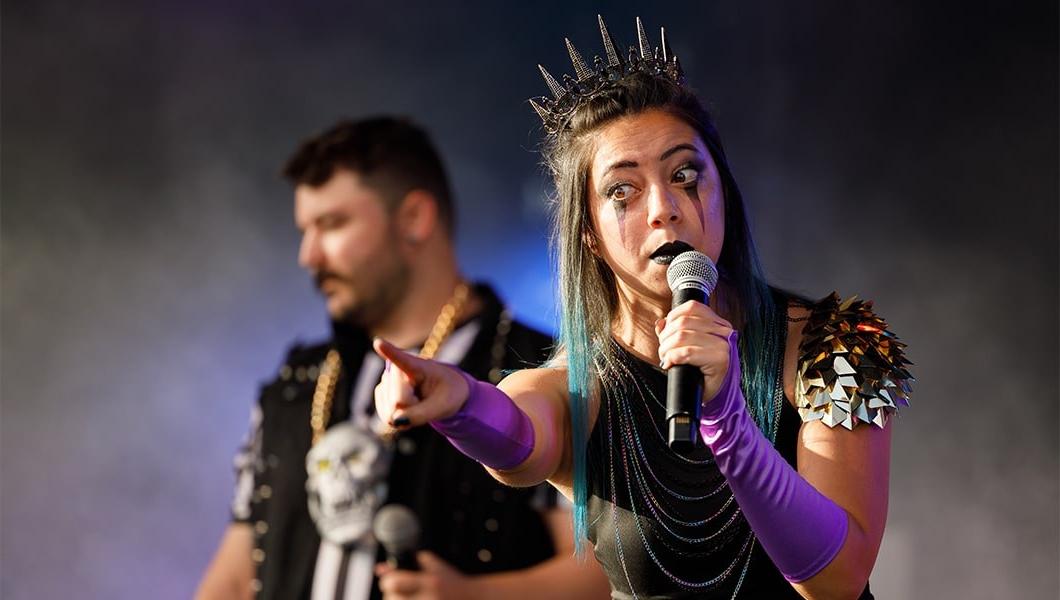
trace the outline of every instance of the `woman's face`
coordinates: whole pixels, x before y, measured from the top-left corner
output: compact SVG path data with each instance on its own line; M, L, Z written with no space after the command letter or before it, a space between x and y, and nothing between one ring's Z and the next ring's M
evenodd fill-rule
M669 242L682 241L718 262L724 239L724 198L717 168L700 135L684 121L661 110L650 110L614 121L601 128L592 140L593 156L590 168L588 198L596 240L594 250L614 272L620 290L669 306L670 292L666 280L666 269L673 252L663 247Z

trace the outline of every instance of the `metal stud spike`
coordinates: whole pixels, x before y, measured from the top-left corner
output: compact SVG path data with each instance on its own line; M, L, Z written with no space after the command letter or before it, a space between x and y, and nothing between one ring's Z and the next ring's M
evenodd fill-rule
M645 59L649 58L653 55L648 40L645 29L640 17L636 17L636 22L638 41L640 56Z
M538 67L550 90L556 99L559 99L566 91L564 87L541 65L539 63Z
M565 37L565 41L575 72L578 81L582 81L591 77L593 73L581 55L573 45L569 39Z
M617 66L621 64L621 59L616 50L602 16L598 14L598 21L603 42L606 54L607 62L609 66Z

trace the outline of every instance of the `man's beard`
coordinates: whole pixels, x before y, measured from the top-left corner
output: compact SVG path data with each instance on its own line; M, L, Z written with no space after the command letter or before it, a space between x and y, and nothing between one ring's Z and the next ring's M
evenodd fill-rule
M313 277L317 290L321 291L325 281L331 279L354 290L354 300L346 306L340 307L338 313L330 315L333 320L365 330L371 331L382 323L400 302L407 292L410 278L409 267L399 260L394 260L384 272L377 272L373 282L355 286L350 279L330 271L322 271L315 273Z

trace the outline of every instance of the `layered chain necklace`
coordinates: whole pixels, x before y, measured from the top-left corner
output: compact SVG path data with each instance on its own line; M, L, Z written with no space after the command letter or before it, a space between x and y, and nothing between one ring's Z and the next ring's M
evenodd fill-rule
M325 433L330 419L334 394L342 365L341 357L336 348L329 350L321 367L313 396L310 417L310 424L312 432L312 443L315 445ZM420 357L430 359L434 357L444 341L454 330L457 318L470 296L470 286L462 279L457 285L452 295L443 307L435 321L429 334L419 353Z
M748 570L756 540L723 476L715 470L705 471L714 461L710 455L698 458L669 453L678 463L673 469L681 474L696 473L704 475L694 482L695 474L676 482L674 475L658 470L659 458L656 448L666 443L664 429L649 415L650 427L636 412L648 414L666 407L648 385L642 385L635 358L619 350L617 379L629 384L613 387L605 406L607 443L606 456L610 491L611 517L619 562L634 598L638 598L622 543L641 546L652 564L669 580L684 589L705 592L718 588L739 571L731 598L738 594ZM673 565L668 565L660 552L686 560L698 561L732 545L739 544L739 548L732 560L717 574L705 579L693 580L678 574ZM750 414L758 424L769 423L767 435L775 445L784 393L782 383L783 360L778 360L775 369L770 409L771 415ZM636 535L623 541L623 529L619 526L620 486L624 480L628 501ZM785 342L777 327L785 327L785 322L775 317L767 321L765 335L774 356ZM699 511L704 514L687 515L693 503L704 503ZM652 523L649 530L641 522Z

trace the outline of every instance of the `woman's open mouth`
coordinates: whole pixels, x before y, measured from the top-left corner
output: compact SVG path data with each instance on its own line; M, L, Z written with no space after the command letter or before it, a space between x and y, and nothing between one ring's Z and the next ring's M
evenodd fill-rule
M649 258L655 263L663 265L668 265L680 254L685 252L695 250L690 245L685 242L678 240L679 241L668 242L662 245L651 254Z

